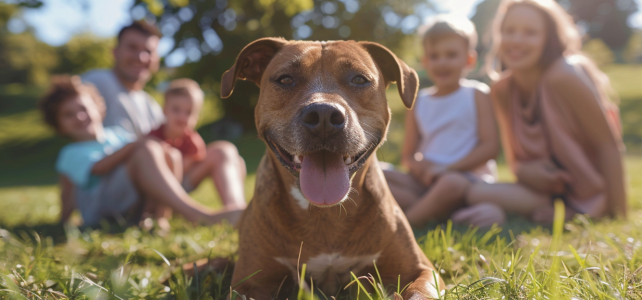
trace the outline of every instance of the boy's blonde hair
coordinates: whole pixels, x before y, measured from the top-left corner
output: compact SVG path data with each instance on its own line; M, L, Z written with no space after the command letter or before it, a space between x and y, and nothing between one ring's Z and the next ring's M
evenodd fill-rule
M422 37L422 45L425 47L427 43L433 44L440 39L446 36L455 35L461 37L466 43L469 50L475 50L477 45L478 36L474 24L468 19L464 17L453 15L448 15L442 14L433 18L425 25L421 27L419 31Z
M187 78L180 78L182 79L177 79L170 82L169 87L166 91L164 95L166 102L168 97L173 95L188 96L200 106L203 102L204 98L204 93L197 82L191 79Z
M104 117L106 113L106 109L103 97L100 94L94 86L90 84L83 84L78 76L58 75L51 78L51 85L49 89L39 102L39 108L43 116L44 121L57 131L59 128L58 115L58 111L62 103L84 94L89 96L96 105L102 117Z

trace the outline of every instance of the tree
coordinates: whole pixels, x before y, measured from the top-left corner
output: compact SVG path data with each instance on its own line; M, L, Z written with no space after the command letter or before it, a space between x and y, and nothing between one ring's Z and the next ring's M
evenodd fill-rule
M475 26L478 33L479 42L478 43L476 49L478 53L478 64L482 69L486 59L486 55L490 49L491 43L492 27L494 18L501 2L501 0L486 0L479 3L476 7L475 13L471 19ZM478 72L478 74L483 73L483 69Z
M90 34L83 34L75 36L65 44L57 48L57 54L59 58L59 62L54 71L55 73L80 74L92 69L101 68L110 68L113 64L113 57L112 52L115 42L113 38L108 39L96 37Z
M45 84L50 72L58 62L54 48L44 43L37 40L29 30L19 34L13 34L7 30L7 25L10 19L19 11L19 7L12 5L0 2L0 84L17 83Z
M564 0L561 4L568 3L569 7L568 11L582 27L586 29L588 35L592 38L600 38L613 51L618 62L622 62L622 52L628 43L633 33L628 23L628 18L638 10L635 0Z

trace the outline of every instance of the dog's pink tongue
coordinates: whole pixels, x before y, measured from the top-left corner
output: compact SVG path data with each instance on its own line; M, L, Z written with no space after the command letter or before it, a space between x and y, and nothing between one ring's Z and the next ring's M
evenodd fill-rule
M324 151L320 151L309 155L304 156L301 164L300 177L300 182L301 190L305 198L317 205L332 205L341 201L348 193L350 188L349 169L344 163L342 155Z

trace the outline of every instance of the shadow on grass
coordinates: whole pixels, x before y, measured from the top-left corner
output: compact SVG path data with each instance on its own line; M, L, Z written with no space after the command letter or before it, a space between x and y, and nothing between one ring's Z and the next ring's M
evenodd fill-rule
M67 243L67 237L65 225L59 222L57 223L23 224L18 224L13 226L0 223L0 228L4 229L13 234L20 237L25 241L29 240L34 242L45 239L51 238L55 244L63 243ZM101 234L105 234L109 235L114 234L122 234L128 229L138 224L128 222L118 222L114 220L102 221L101 224L93 227L87 226L82 226L77 228L80 232L84 232L88 233L95 230L100 230Z
M25 186L38 186L56 184L58 176L55 171L54 165L58 152L66 142L63 138L51 137L45 139L32 142L15 142L9 141L0 147L0 187Z
M15 235L20 237L24 241L31 241L35 242L38 240L42 240L51 238L55 244L64 243L67 241L64 225L61 223L54 224L48 224L26 225L20 225L12 227L6 227L1 224L0 223L0 227Z
M39 87L14 84L8 85L0 85L0 103L0 117L8 116L34 110L37 106L38 99L44 91L44 89Z

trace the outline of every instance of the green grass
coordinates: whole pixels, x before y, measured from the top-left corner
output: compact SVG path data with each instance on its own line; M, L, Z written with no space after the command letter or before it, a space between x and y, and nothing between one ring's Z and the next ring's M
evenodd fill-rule
M53 165L58 150L66 141L56 137L40 123L38 113L34 111L35 99L42 90L17 86L0 87L0 176L0 229L0 269L0 299L226 299L229 293L230 270L225 274L208 272L192 279L183 278L180 268L181 264L207 257L226 257L236 260L237 234L230 226L194 227L178 217L172 220L173 232L164 237L136 228L124 228L106 223L104 230L88 231L56 224L59 212L58 193ZM420 246L429 259L437 266L449 289L442 299L642 299L642 161L642 157L631 153L626 158L629 180L630 215L628 220L607 220L596 223L581 217L566 223L558 222L554 228L541 228L514 216L503 228L484 231L437 223L414 231ZM642 141L642 85L637 83L642 66L623 66L612 65L604 67L620 95L625 142L631 152L636 153ZM391 86L389 97L393 115L388 142L377 152L380 159L397 163L403 135L403 106ZM348 288L347 298L378 299L389 297L405 287L377 285L379 275L373 274L354 283ZM254 173L265 147L255 136L248 134L234 141L247 162L249 173L246 191L251 196L255 178ZM218 207L220 203L212 184L206 181L191 196L210 207ZM321 294L312 294L302 291L290 299L324 299ZM199 130L207 141L215 138L206 125ZM505 166L500 164L501 179L512 180ZM170 277L167 287L160 281Z

